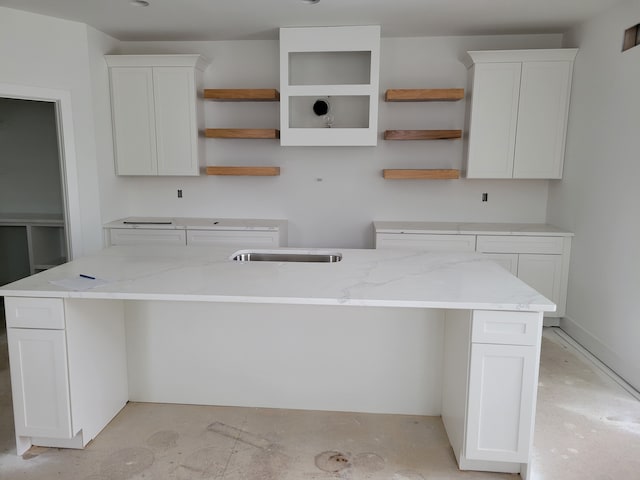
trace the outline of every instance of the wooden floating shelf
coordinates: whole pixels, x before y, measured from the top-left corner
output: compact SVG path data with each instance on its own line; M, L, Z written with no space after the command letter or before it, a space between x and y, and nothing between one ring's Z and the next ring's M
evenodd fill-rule
M278 90L274 89L204 89L204 99L220 101L280 101L280 96Z
M280 131L276 129L236 129L214 128L209 128L205 130L205 136L208 138L241 139L276 139L280 138Z
M451 139L462 138L462 130L386 130L384 133L384 140L428 140Z
M460 88L454 88L452 89L390 89L385 92L385 101L390 102L415 102L438 101L457 101L464 98L464 89Z
M243 166L210 166L206 168L206 174L209 175L236 176L280 176L280 167L265 167Z
M383 177L386 179L459 179L459 170L455 169L383 169Z

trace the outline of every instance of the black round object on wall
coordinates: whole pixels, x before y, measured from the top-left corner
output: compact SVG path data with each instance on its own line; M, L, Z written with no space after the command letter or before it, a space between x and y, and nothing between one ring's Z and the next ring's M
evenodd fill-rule
M313 105L313 109L314 113L318 116L322 116L327 114L329 110L329 105L327 101L325 100L316 100L314 104Z

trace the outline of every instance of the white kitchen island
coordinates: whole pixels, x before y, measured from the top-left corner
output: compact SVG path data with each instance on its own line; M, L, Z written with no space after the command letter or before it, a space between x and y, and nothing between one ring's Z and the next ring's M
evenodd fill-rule
M465 469L528 473L533 433L543 312L554 311L554 304L498 265L476 253L433 253L390 249L380 250L335 249L321 252L343 255L337 263L262 261L240 262L232 260L233 247L113 247L0 288L5 298L18 455L33 445L83 448L129 400L137 401L433 415L441 415L460 468ZM71 282L74 290L50 282ZM301 254L308 250L278 249Z

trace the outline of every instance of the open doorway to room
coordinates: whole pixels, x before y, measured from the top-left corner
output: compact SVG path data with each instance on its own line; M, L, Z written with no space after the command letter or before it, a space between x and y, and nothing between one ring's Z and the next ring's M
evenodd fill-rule
M56 102L0 97L0 286L68 261L68 249L65 204L65 187L63 181L57 107ZM0 324L4 324L4 318L0 318Z

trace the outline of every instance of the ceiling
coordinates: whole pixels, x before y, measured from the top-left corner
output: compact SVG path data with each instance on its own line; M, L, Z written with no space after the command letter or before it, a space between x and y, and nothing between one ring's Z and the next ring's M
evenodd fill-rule
M309 4L302 0L149 0L150 7L132 6L130 0L0 0L0 6L86 23L120 40L215 40L278 39L278 27L381 24L383 37L548 33L561 33L612 6L621 0L321 0L316 4Z

